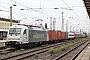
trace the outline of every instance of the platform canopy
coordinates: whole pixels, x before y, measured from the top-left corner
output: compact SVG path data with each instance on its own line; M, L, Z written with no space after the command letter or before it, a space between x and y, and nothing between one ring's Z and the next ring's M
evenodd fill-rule
M87 12L89 16L90 19L90 0L83 0L86 7Z

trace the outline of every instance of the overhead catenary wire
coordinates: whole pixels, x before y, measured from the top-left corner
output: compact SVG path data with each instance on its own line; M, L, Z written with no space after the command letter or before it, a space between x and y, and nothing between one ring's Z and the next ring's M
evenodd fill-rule
M38 8L34 9L36 8L31 8L22 4L17 2L13 0L11 0L11 1L24 7L28 8L28 10L35 11L44 15L50 17L55 18L51 16L43 12L44 11L40 12L39 10L36 9ZM44 8L47 9L54 9L52 8ZM41 7L40 9L42 9ZM61 9L61 8L60 7L60 9Z
M30 8L22 4L12 0L10 0L16 3L21 5L22 6L27 7L25 8L29 8L29 10L35 11L45 15L50 17L52 16L48 16L50 15L44 13L32 8ZM77 16L82 20L84 20L79 17L81 16L78 16L78 14L72 10L76 16ZM68 7L69 8L70 8L67 3L63 0L62 0ZM40 1L40 8L41 6L41 0Z
M68 4L63 0L62 0L66 5L69 9L70 8ZM77 13L72 10L81 20L84 20L82 19L78 16L78 14L76 14Z
M27 16L27 15L24 14L17 11L18 13L20 13L20 14L18 14L14 12L13 14L20 15L20 16L26 16L26 17L31 18L32 18ZM3 8L8 9L8 11L5 10L2 10L0 9L1 11L8 12L9 13L9 9L3 6L2 6ZM9 4L9 3L0 2L5 4ZM26 6L25 7L30 8ZM23 7L24 5L22 5ZM15 2L16 3L16 2ZM21 4L20 5L21 5ZM21 14L21 15L20 15Z
M20 5L30 9L31 11L35 11L47 16L52 17L44 12L41 12L36 9L34 9L24 5L13 0L10 0L13 2ZM62 1L70 8L67 3L63 0ZM78 15L78 13L77 15L75 11L74 13L82 20ZM56 5L56 4L55 3L55 5ZM58 4L57 3L57 5L58 5ZM73 11L73 10L72 9L72 11Z
M86 22L82 19L80 17L77 13L72 10L74 13L74 15L75 13L78 18L79 16L79 20L80 18L85 24ZM69 7L65 1L63 0L62 1ZM80 24L81 24L81 23L80 22Z
M13 2L18 4L27 8L30 8L26 6L13 0L10 0ZM45 15L51 17L49 15L38 11L32 8L30 10L36 11ZM62 1L70 8L67 3L63 0ZM81 19L74 11L73 12ZM41 6L41 0L40 1L40 8ZM4 2L3 1L3 3L4 3Z
M83 20L84 24L85 23L83 19L81 19L79 15L75 12L72 10L74 13L75 14L79 17L79 19ZM67 3L63 0L62 1L70 8ZM81 23L80 22L80 24L81 24Z
M38 12L47 16L52 17L48 15L37 10L26 6L15 1L11 0L12 1L18 4L20 4L20 5L30 9L30 10Z

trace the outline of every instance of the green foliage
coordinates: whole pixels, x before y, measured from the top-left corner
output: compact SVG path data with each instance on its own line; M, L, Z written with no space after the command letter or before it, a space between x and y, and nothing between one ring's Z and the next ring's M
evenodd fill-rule
M45 45L41 45L41 47L45 47L49 45L47 44Z
M48 44L45 45L48 46Z
M7 54L7 52L8 51L4 50L3 49L2 54Z
M49 49L49 53L52 54L54 53L54 48L50 48L52 49Z
M72 43L70 43L66 45L64 45L58 48L53 48L49 49L49 53L52 54L60 52L58 51L63 51L70 47L75 45L79 43L85 41L83 40L79 40L79 41Z
M38 58L38 54L35 54L35 58Z
M58 53L59 51L58 47L57 49L56 47L54 50L54 53Z
M58 49L61 51L63 51L67 48L63 46L62 46Z
M41 45L41 47L45 47L47 45Z
M21 48L23 49L20 49L20 51L24 51L26 49Z

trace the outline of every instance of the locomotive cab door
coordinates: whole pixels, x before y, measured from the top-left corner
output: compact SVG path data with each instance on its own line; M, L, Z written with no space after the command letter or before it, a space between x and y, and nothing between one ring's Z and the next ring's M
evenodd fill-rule
M27 35L28 35L27 32L28 34L28 30L26 28L23 32L23 36L22 39L24 43L28 42L28 40Z

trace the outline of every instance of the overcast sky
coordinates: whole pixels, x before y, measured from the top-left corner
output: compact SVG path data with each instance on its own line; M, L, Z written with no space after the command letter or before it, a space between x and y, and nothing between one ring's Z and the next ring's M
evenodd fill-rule
M5 18L10 18L10 6L12 6L12 13L12 18L16 20L22 20L21 23L30 24L35 24L35 20L38 19L38 18L43 20L43 24L46 23L48 23L48 28L50 28L50 18L51 16L53 21L55 17L56 19L56 30L61 30L62 22L62 14L60 13L64 12L63 14L64 20L64 24L66 24L67 19L68 21L68 29L71 30L69 29L74 30L72 29L77 30L75 29L79 30L82 29L83 31L87 31L88 33L89 29L88 29L90 26L89 27L90 23L89 19L85 6L83 2L83 0L1 0L0 3L0 10L4 10L2 11L0 11L0 17ZM64 29L66 29L66 27L65 27L66 25L64 25ZM59 9L54 9L54 8L58 8ZM25 10L20 10L20 9L24 9ZM15 6L12 5L17 5ZM71 25L71 29L70 27Z

